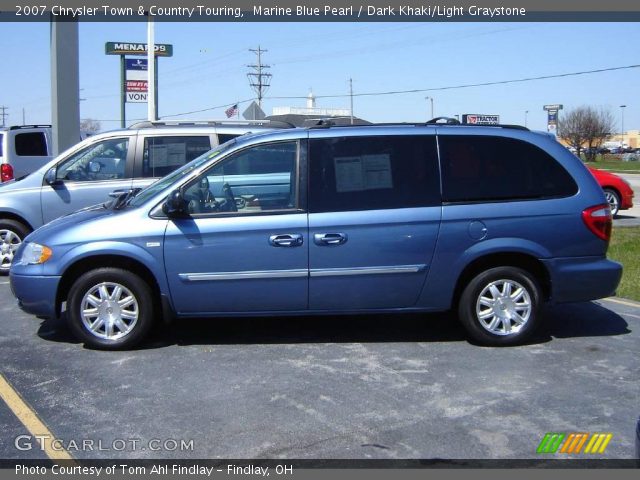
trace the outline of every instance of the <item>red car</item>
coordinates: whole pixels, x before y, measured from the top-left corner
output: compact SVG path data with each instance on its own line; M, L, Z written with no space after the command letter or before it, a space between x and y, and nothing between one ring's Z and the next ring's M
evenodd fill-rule
M610 206L612 215L616 216L619 210L625 210L633 207L633 200L634 192L629 183L618 175L591 167L587 167L591 172L604 191L608 202Z

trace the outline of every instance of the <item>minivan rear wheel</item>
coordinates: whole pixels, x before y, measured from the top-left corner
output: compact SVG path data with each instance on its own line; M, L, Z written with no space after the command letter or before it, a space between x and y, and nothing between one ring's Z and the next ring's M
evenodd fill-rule
M67 297L67 319L72 332L87 345L95 348L112 350L130 348L139 343L147 334L153 322L153 295L147 283L137 275L125 270L114 268L98 268L81 275L72 286Z
M522 343L529 338L538 326L541 290L536 280L529 272L515 267L506 266L493 268L479 274L468 283L461 296L458 308L459 318L471 338L483 345L496 346L504 346Z
M7 275L8 273L16 251L26 236L30 233L30 229L20 222L8 219L0 219L0 275Z

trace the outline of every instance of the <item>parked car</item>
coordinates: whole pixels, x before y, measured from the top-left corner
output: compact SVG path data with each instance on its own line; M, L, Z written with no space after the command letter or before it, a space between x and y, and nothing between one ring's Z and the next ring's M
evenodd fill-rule
M591 167L588 168L602 188L604 192L611 209L612 216L617 216L620 210L625 210L633 207L633 203L634 191L628 182L618 175Z
M32 172L52 159L52 138L50 125L22 125L5 128L0 128L0 183L24 176Z
M118 130L90 136L21 180L7 183L0 187L0 274L7 274L15 252L26 235L36 228L58 217L88 206L107 201L110 193L116 191L125 192L131 189L142 188L229 139L253 131L286 126L282 123L229 121L229 122L141 122L123 130Z
M602 190L580 160L546 134L508 126L426 125L335 127L324 125L315 128L286 130L240 137L184 166L140 192L56 220L30 234L18 250L9 276L12 290L23 310L40 317L58 317L65 303L67 319L72 332L89 346L108 349L129 348L141 341L157 319L212 316L391 313L444 311L454 308L472 340L485 345L511 345L527 341L541 322L541 304L590 300L611 295L620 281L622 266L605 258L613 220Z

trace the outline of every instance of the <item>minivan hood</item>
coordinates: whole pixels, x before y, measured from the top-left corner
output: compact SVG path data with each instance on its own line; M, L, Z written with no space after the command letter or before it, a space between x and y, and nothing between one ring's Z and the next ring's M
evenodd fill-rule
M58 218L38 228L27 237L25 241L32 241L40 243L46 243L63 231L70 231L78 232L79 229L83 229L87 223L101 218L121 215L127 211L123 210L113 210L105 208L102 204L92 206ZM87 229L86 239L91 235L93 229Z
M18 180L14 179L0 184L0 194L22 190L28 190L42 187L43 183L44 175L48 168L41 168Z

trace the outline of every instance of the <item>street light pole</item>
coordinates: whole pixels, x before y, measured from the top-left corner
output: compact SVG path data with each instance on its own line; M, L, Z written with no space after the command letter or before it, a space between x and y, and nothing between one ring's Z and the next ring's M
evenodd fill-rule
M621 111L621 149L622 149L624 142L624 107L625 109L626 105L620 105Z
M431 115L430 119L433 119L434 117L434 108L433 101L434 103L433 97L431 97L427 96L426 98L425 96L425 100L430 100L431 111Z
M527 110L525 110L525 119L524 126L527 127L528 113L530 112Z

